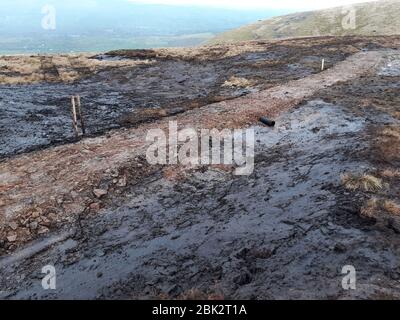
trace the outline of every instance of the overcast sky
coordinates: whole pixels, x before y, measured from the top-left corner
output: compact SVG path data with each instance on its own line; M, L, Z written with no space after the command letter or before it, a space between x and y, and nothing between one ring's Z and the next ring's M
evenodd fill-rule
M196 5L220 7L233 8L246 8L250 9L257 8L290 9L316 9L347 5L354 3L369 2L374 0L298 0L128 0L128 1L140 3L164 4L183 5Z

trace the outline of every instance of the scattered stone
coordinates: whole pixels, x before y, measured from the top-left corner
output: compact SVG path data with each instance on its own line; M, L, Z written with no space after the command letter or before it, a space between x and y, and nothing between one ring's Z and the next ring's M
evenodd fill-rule
M35 212L32 212L31 217L34 218L38 218L40 215L41 214L37 211L33 211Z
M7 238L8 242L14 242L16 241L18 236L16 235L18 234L14 234L7 236Z
M123 178L119 179L117 186L120 187L126 187L127 183L127 178L124 176Z
M38 227L38 223L35 221L29 224L29 228L32 230L36 230Z
M49 228L45 227L46 226L41 226L38 232L39 235L47 233L50 231Z
M27 228L23 228L21 231L22 235L26 237L29 237L31 234L30 230Z
M107 195L108 191L103 189L94 189L93 194L94 192L94 195L98 198L100 198L106 195Z
M37 172L37 169L35 168L28 168L27 171L28 173L32 174Z
M90 210L95 211L99 211L101 207L100 203L93 203L89 205L90 209Z
M114 170L111 171L111 176L115 178L119 176L119 175L118 171Z
M49 220L52 221L56 221L57 219L57 214L53 213L49 213L48 216Z
M73 202L75 203L70 203L64 204L64 206L63 207L66 212L66 213L76 215L81 213L84 212L85 208L86 207L80 204L81 203L77 203Z
M9 222L9 227L13 230L15 231L18 227L18 224L15 222L11 222L10 224Z
M47 218L46 217L42 217L40 224L44 226L49 227L51 225L51 221Z

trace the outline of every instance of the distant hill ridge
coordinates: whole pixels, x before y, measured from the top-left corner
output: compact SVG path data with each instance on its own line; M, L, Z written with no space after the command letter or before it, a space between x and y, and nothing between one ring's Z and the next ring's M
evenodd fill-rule
M311 36L324 36L331 35L335 36L354 35L391 35L400 34L400 0L382 0L380 1L357 4L351 6L339 7L330 9L292 14L273 18L265 20L223 33L210 40L209 44L214 44L241 41L263 39L276 39Z

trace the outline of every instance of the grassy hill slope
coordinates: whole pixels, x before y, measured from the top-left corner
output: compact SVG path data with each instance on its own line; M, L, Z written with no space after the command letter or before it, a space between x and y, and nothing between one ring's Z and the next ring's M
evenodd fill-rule
M334 36L351 35L389 35L400 34L400 0L383 1L385 0L323 10L306 12L277 17L262 21L223 33L212 39L209 43L212 44L261 39L275 39L295 37L336 35Z

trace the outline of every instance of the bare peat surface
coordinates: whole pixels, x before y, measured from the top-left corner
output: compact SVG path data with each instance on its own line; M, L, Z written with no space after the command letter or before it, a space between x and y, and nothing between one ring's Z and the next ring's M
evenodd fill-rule
M112 52L107 55L89 56L38 56L0 57L0 159L25 152L73 141L74 135L71 124L70 97L74 95L81 95L89 135L104 133L111 129L134 126L141 122L181 113L187 110L214 102L222 101L266 89L293 79L298 79L320 72L322 58L326 59L326 69L360 50L392 47L397 39L393 37L371 38L348 37L339 41L333 37L317 39L312 38L274 42L252 42L242 45L207 47L201 49L153 50L140 50Z
M376 48L371 52L357 53L324 72L307 76L232 100L203 106L173 117L184 125L212 126L225 120L221 127L253 127L256 131L255 171L250 177L234 176L231 167L150 167L142 157L145 146L139 144L141 133L154 126L163 127L168 118L129 129L112 131L109 138L99 137L5 159L0 166L2 222L2 257L0 261L0 297L10 299L77 299L160 298L293 299L400 298L400 237L399 191L400 187L400 132L399 128L400 52L394 48ZM343 179L343 174L369 174L382 182L380 188L350 189ZM343 291L341 270L344 265L353 265L357 271L357 291ZM48 264L56 266L57 290L43 291L41 268ZM260 113L273 116L277 123L275 128L262 127L256 122ZM107 191L99 200L91 194L94 187Z

